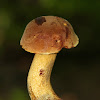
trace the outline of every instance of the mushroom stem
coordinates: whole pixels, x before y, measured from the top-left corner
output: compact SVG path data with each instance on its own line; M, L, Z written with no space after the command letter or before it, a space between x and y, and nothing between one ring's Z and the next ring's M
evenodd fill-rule
M29 71L27 82L28 84L28 88L29 94L31 98L31 100L61 100L55 93L52 88L51 84L50 83L50 79L52 68L54 64L54 62L56 58L56 55L58 54L35 54L33 61L31 65L31 67Z

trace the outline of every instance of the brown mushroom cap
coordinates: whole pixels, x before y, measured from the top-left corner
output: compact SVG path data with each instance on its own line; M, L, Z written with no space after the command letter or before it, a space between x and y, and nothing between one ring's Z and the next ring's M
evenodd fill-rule
M55 16L43 16L39 17L35 19L30 22L29 23L26 27L23 35L20 42L20 45L22 45L22 48L29 52L34 53L47 54L54 53L58 53L63 47L68 49L74 47L78 44L79 40L76 34L75 34L73 29L70 23L66 20L62 18Z

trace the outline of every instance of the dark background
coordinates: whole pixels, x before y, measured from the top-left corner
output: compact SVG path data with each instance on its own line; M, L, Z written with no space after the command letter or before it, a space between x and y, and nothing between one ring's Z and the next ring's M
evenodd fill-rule
M100 0L4 0L0 1L0 100L30 100L27 90L27 77L28 71L34 55L23 50L20 45L20 40L24 30L28 22L37 17L45 15L53 15L65 18L66 19L71 23L74 29L80 40L80 41L79 45L75 48L67 50L66 49L62 49L62 50L58 55L52 72L51 81L53 87L56 93L65 100L100 100Z

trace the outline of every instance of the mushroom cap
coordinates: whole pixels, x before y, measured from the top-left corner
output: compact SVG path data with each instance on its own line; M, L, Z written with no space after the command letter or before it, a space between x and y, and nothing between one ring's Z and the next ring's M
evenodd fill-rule
M73 47L76 47L79 41L79 40L72 27L70 23L66 20L62 18L55 16L40 16L42 17L37 17L39 18L34 19L30 22L28 24L25 29L24 33L21 39L20 44L22 47L24 49L29 52L34 53L45 54L58 53L62 48L66 48L69 49Z

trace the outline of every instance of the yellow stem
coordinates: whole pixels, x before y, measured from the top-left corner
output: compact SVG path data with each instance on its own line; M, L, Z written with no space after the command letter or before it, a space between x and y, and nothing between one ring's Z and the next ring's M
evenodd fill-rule
M56 55L58 54L35 54L35 56L31 65L29 72L27 81L28 85L28 88L29 94L31 98L31 100L61 100L55 93L52 88L51 84L50 83L50 79L52 68L54 64L54 62L56 58Z

